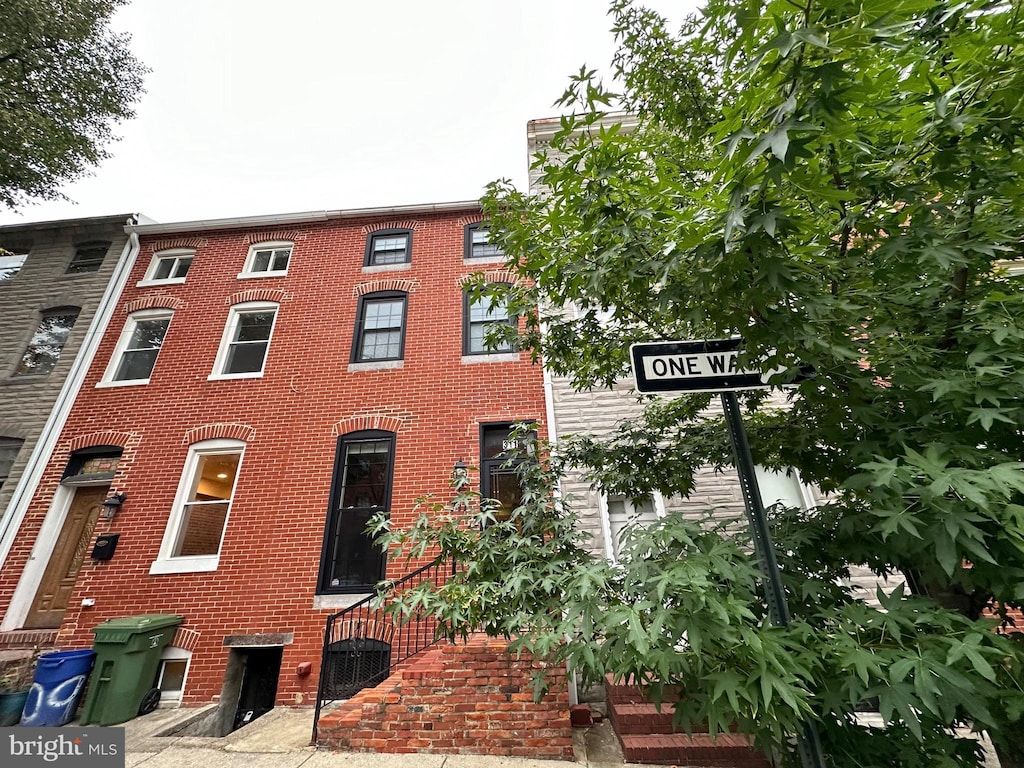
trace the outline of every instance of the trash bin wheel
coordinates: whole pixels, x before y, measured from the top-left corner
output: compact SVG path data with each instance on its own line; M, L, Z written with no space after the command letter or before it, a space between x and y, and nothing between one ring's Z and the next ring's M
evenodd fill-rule
M143 715L149 714L157 708L161 698L161 692L159 688L152 688L145 694L139 707L138 714Z

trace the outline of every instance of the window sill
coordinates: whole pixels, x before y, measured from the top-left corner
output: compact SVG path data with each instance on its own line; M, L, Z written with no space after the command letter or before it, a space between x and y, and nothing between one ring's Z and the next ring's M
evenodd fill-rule
M350 363L348 367L349 372L371 371L378 370L392 370L404 368L404 360L388 360L386 361L373 361Z
M469 257L463 256L463 264L466 265L489 264L505 264L506 258L504 254L501 255L477 257Z
M149 573L153 575L216 571L219 563L219 555L209 555L207 556L198 556L158 559L151 564Z
M263 371L258 372L253 372L233 374L212 374L207 377L207 381L227 380L263 378Z
M461 364L497 363L518 361L520 358L520 352L507 352L503 353L464 355L461 358Z
M370 596L371 592L366 593L334 594L315 595L312 606L314 610L337 609L345 609Z
M110 388L134 386L140 386L149 384L150 379L149 379L114 381L100 381L94 386L97 388Z
M255 272L248 272L238 273L237 278L242 279L271 278L276 277L283 277L287 276L287 270L282 271Z
M186 280L185 276L180 278L174 278L158 280L143 280L136 283L136 287L146 287L183 284Z
M402 271L410 270L412 266L410 262L402 262L402 263L362 266L362 274L371 274Z

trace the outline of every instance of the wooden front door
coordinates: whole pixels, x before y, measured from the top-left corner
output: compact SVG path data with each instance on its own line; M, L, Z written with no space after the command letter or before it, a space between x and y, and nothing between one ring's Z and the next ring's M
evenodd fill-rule
M91 540L94 527L109 489L105 486L78 488L77 489L24 626L33 629L51 629L60 627L82 563Z

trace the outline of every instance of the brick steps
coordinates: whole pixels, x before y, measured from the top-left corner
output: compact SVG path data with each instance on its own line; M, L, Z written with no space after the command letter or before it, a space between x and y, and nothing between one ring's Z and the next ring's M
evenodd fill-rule
M697 728L691 736L673 727L673 706L667 702L660 708L648 701L637 686L612 682L609 678L605 685L608 715L622 747L625 761L635 763L686 766L699 766L703 768L770 768L771 764L765 756L751 747L747 736L735 733L719 733L715 738ZM670 699L676 694L671 692Z

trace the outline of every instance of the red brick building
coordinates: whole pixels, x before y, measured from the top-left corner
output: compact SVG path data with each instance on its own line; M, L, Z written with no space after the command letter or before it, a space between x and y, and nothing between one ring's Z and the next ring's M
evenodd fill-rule
M160 671L166 696L193 705L236 694L241 664L272 668L278 705L315 702L325 617L365 596L380 577L396 578L411 569L405 561L387 562L362 530L370 515L384 510L398 526L411 520L416 499L431 492L444 500L453 466L459 461L486 468L472 480L486 495L502 496L507 478L495 462L510 423L533 419L543 434L544 400L541 368L518 351L489 349L481 342L488 324L510 322L501 308L472 304L463 291L467 276L482 270L495 282L512 280L487 238L477 203L454 203L128 227L138 253L89 371L40 481L0 577L0 610L8 627L59 627L58 646L88 647L92 628L107 619L146 613L175 613L186 617ZM94 548L98 535L119 534L109 560ZM101 504L115 494L120 508ZM297 672L310 661L312 675Z

